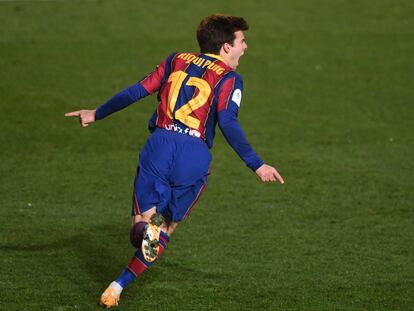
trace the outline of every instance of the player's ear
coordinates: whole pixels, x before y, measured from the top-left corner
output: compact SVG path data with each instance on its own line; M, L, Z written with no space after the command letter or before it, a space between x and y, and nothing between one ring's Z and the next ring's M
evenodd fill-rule
M223 51L227 54L228 52L229 54L230 48L231 45L228 43L224 43L222 47Z

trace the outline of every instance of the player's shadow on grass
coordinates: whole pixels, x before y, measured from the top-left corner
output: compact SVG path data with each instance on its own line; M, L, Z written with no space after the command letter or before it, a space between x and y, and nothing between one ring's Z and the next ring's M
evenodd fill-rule
M17 245L0 245L0 250L3 254L9 252L30 253L34 264L38 261L45 266L41 268L51 273L55 272L54 280L63 278L82 287L79 289L88 290L92 285L78 280L85 279L81 274L81 269L89 275L89 279L105 287L108 283L116 278L128 263L134 253L134 249L129 243L129 233L124 226L106 225L99 225L87 228L89 233L84 233L54 240L50 238L52 242L35 244L22 240ZM181 264L174 257L167 247L166 254L167 259L162 258L147 272L141 276L142 280L139 286L144 287L154 282L159 282L167 278L173 277L176 281L197 278L212 280L219 280L223 278L223 274L210 272L200 271ZM53 264L54 268L50 270L49 264ZM50 259L44 260L45 256Z
M42 270L52 272L56 271L60 273L54 277L57 279L64 277L72 282L79 283L78 279L83 277L72 271L84 270L92 280L105 284L116 276L126 264L125 260L129 259L128 250L128 233L123 226L100 225L88 228L89 234L84 233L76 235L58 238L54 240L52 236L46 239L52 242L44 243L33 243L28 236L20 239L18 244L12 245L13 244L0 245L0 251L3 253L11 252L24 253L30 253L30 262L43 265ZM53 269L50 269L49 264L53 264Z

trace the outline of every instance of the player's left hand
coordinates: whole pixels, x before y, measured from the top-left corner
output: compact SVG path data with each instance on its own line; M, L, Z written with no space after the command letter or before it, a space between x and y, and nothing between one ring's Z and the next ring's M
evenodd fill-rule
M257 169L255 173L256 173L263 183L264 182L279 182L280 184L284 184L284 180L282 177L275 168L269 165L265 164L262 165L262 166Z
M94 122L95 122L95 114L96 110L78 110L80 111L76 111L65 113L66 118L67 117L79 117L79 119L80 123L83 128Z

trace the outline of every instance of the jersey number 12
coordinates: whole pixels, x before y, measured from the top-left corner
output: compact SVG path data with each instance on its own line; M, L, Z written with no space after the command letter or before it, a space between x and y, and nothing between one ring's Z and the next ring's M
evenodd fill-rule
M169 91L168 98L169 106L167 110L169 118L178 120L190 128L198 129L201 121L189 114L198 109L206 103L208 99L211 92L211 88L209 84L204 80L200 78L194 77L190 77L184 86L193 86L199 90L199 93L193 98L174 112L175 107L179 93L184 81L188 75L188 74L183 71L177 71L172 73L169 77L168 82L172 83Z

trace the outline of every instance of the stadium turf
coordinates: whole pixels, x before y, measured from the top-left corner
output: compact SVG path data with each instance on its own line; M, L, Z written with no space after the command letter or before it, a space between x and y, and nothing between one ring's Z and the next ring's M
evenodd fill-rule
M197 51L195 28L202 17L214 12L245 16L251 27L246 36L249 49L241 61L239 71L245 79L240 121L251 143L266 161L276 166L285 178L285 185L260 184L218 133L213 152L214 159L209 186L187 221L178 226L164 257L123 293L119 310L407 310L414 309L414 193L413 189L414 127L414 5L412 1L330 1L326 0L264 1L91 1L0 1L0 276L0 310L95 310L101 292L116 277L134 252L128 241L131 189L139 150L148 135L146 124L155 107L157 97L153 96L85 129L81 129L76 121L63 118L65 112L81 108L94 108L116 92L140 79L172 51Z

